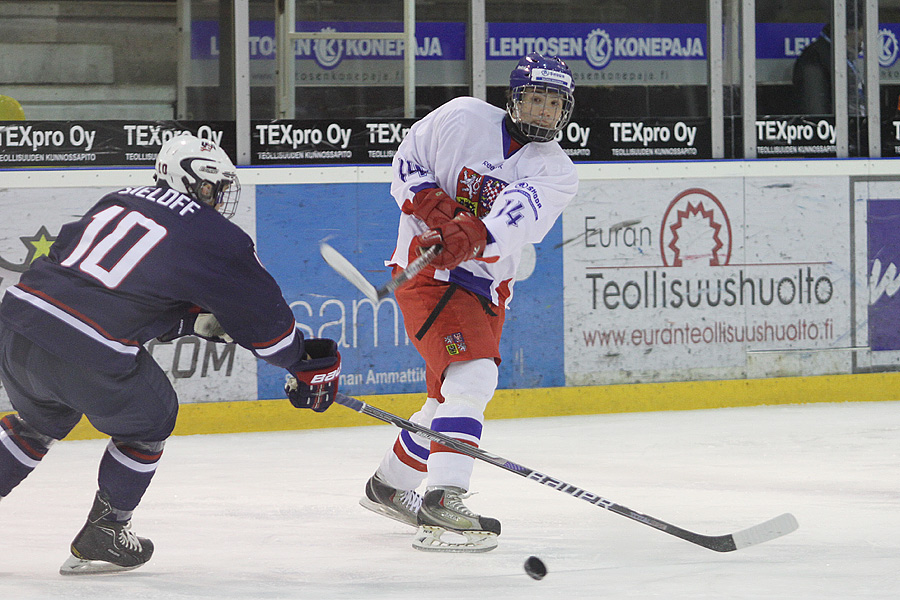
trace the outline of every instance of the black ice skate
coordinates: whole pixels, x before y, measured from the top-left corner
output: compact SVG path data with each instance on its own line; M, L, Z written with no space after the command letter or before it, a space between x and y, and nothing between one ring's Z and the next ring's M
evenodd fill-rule
M138 568L149 560L154 550L153 544L149 539L137 537L130 529L130 521L118 522L107 520L106 516L112 513L112 508L106 496L98 491L86 523L71 544L71 555L60 568L60 574L66 575L102 573L125 571Z
M431 488L426 491L417 518L419 528L413 543L414 548L425 551L462 552L486 552L498 547L497 537L501 530L500 522L496 519L475 514L464 505L462 500L468 496L462 488L448 486ZM441 539L446 532L450 532L459 540Z
M365 493L365 497L360 500L360 505L372 511L413 527L418 527L417 514L422 502L422 496L414 490L400 490L387 485L376 472L367 482Z

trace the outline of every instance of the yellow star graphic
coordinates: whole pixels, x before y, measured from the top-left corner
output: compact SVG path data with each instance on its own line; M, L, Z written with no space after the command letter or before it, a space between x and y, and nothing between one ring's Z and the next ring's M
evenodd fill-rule
M54 240L48 238L42 233L38 239L29 240L29 243L35 248L35 252L31 262L40 257L49 255L49 252Z

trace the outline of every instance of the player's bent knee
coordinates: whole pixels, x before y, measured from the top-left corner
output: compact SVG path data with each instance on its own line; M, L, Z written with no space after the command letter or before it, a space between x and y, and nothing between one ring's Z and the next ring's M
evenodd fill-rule
M49 448L57 439L42 433L33 427L20 416L16 414L9 414L2 420L5 422L4 429L8 428L17 437L25 441L31 441L36 442L45 448Z
M470 361L452 363L447 367L441 390L442 395L446 398L451 398L469 403L483 410L493 396L498 383L498 371L495 360L484 358Z
M436 398L427 398L425 403L420 410L410 417L410 421L419 425L428 426L433 418L439 403Z

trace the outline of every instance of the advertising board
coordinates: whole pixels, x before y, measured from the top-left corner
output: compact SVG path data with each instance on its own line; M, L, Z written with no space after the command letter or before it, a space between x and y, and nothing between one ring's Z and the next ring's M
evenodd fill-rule
M752 376L748 359L751 352L826 349L844 344L849 330L850 283L848 278L850 239L849 214L846 208L846 178L727 178L688 180L633 180L584 182L576 201L564 212L567 385L577 385L677 380L681 378L735 378ZM813 357L803 368L810 374L834 368L826 358L821 364Z
M648 166L583 166L579 194L541 244L525 247L501 346L500 387L505 389L875 372L900 368L900 335L897 327L900 292L900 178L864 174L867 170L891 168L890 163L835 161L831 163L748 163L744 174L732 164ZM356 395L422 393L425 387L422 362L410 343L393 296L375 305L323 263L317 247L324 240L339 250L376 286L391 277L384 263L394 248L398 208L389 194L386 170L366 167L242 170L242 201L235 222L255 238L261 260L279 282L305 336L337 338L344 360L341 389ZM145 183L150 171L58 171L7 173L0 200L6 219L0 220L0 293L14 283L33 260L46 255L62 224L78 217L118 181ZM184 403L283 398L284 372L257 360L246 350L187 337L170 344L151 342L146 346L169 375ZM10 408L0 388L0 411Z
M342 357L341 389L352 395L425 392L425 366L406 335L401 314L392 295L375 304L325 264L318 251L319 242L326 241L351 261L370 281L379 286L390 278L391 272L384 264L394 250L399 210L391 196L389 183L337 183L331 184L257 185L257 242L260 259L278 280L304 334L311 337L329 337L338 341ZM559 222L540 245L525 248L526 256L517 278L512 308L507 312L501 349L500 388L560 386L564 384L562 342L562 254L556 247L560 245L562 228ZM259 398L283 398L283 371L260 362L259 371Z

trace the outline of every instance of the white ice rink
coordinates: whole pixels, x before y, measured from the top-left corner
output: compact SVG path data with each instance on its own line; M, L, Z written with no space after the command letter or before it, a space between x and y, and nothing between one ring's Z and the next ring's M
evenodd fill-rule
M800 529L784 538L724 555L707 550L484 463L477 463L469 507L502 520L500 547L491 553L469 555L424 553L410 548L412 529L365 511L357 503L366 481L398 430L391 426L272 433L173 437L168 443L160 468L134 519L134 531L156 543L155 557L141 569L114 575L63 577L56 573L90 505L96 485L96 468L105 440L57 443L37 470L0 505L0 598L12 600L76 598L95 600L192 599L441 599L598 598L847 600L900 598L900 402L786 406L493 421L488 421L482 446L487 450L582 487L618 503L688 529L709 534L730 533L788 511L799 520ZM542 557L550 573L541 582L527 578L521 566L529 554Z

